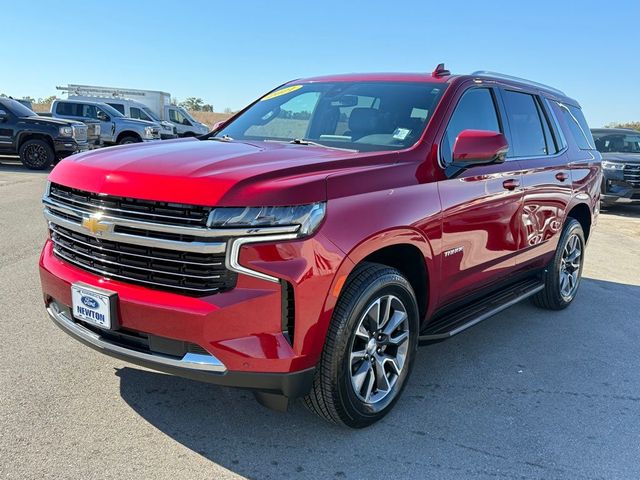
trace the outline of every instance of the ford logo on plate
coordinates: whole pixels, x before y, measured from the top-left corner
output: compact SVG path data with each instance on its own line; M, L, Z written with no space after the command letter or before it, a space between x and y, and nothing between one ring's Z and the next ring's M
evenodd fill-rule
M81 299L82 303L87 307L93 309L97 309L99 306L98 302L93 298L88 296L82 296Z

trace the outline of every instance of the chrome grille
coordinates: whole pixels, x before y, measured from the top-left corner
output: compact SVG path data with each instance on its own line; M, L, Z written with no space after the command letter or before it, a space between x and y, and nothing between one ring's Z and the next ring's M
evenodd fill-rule
M84 125L74 125L72 126L73 134L73 138L78 142L86 142L87 140L87 127Z
M57 202L72 208L85 209L89 211L99 211L115 215L121 218L179 225L192 226L205 226L207 218L211 208L206 207L165 202L160 202L122 197L102 195L84 191L56 184L51 184L49 196Z
M640 187L640 164L625 164L623 172L625 181L631 184L635 187Z
M235 288L238 272L278 283L278 278L242 266L238 262L241 247L246 244L267 241L282 241L296 238L299 225L235 228L208 228L206 224L212 208L199 206L98 194L50 183L43 199L45 218L48 222L54 255L66 262L100 276L194 296L207 295Z
M50 236L54 244L54 254L60 258L81 268L104 276L150 286L158 289L174 291L189 295L205 295L234 288L236 281L236 274L225 269L225 254L198 254L139 246L118 242L104 240L70 230L55 224L50 224Z

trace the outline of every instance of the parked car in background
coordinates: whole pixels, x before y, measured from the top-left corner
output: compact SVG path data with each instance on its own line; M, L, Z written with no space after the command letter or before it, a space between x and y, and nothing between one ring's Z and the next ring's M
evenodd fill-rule
M158 123L128 118L107 104L99 102L68 100L56 99L51 106L51 113L54 118L62 118L80 121L89 120L96 120L100 122L101 139L105 145L125 144L159 140L161 128Z
M158 123L161 127L161 140L178 138L176 127L171 122L159 120L161 119L145 105L139 102L133 100L117 98L100 97L96 96L75 96L69 96L69 99L76 101L86 101L103 102L112 107L126 117L136 119Z
M611 128L591 129L595 142L595 146L602 156L602 167L604 174L601 197L603 206L610 206L615 204L640 202L640 131L629 129Z
M56 89L66 92L70 99L77 97L83 98L100 97L99 101L111 104L122 104L126 99L135 101L146 106L155 117L162 121L169 122L173 125L178 136L185 137L204 135L210 131L209 127L193 118L186 110L181 107L171 104L171 96L168 92L145 90L129 89L83 85L75 85L71 84L66 86L60 86Z
M49 232L40 261L40 276L47 310L56 325L75 338L105 354L162 371L219 384L254 389L260 403L284 410L292 398L303 397L307 408L329 421L360 428L378 421L392 409L407 382L419 343L442 341L529 297L541 308L557 310L570 306L578 291L587 241L597 220L601 180L600 160L579 104L559 90L522 79L486 72L452 76L441 64L432 74L350 74L295 80L267 94L205 137L92 152L61 162L51 174L43 201Z
M103 146L101 135L101 125L99 121L93 119L85 118L81 121L87 126L87 142L90 150L91 149L99 148ZM52 112L41 112L36 115L44 117L53 117Z
M21 161L28 169L46 169L58 160L65 157L88 149L87 136L87 127L83 122L56 119L39 116L21 103L13 99L2 97L0 101L0 154L19 155Z

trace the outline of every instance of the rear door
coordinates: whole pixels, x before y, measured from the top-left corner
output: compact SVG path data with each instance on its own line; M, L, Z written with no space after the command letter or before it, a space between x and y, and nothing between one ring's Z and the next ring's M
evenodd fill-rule
M466 297L470 293L507 276L513 271L520 240L519 236L522 199L520 164L514 158L501 164L477 166L462 172L459 176L437 182L443 209L441 265L441 305ZM449 120L440 145L442 167L446 166L452 160L452 151L455 140L460 132L467 129L498 131L506 134L507 125L498 107L499 103L498 92L493 87L471 87L462 94Z
M562 227L562 223L572 196L572 185L565 140L561 137L553 114L544 98L534 93L505 87L501 91L509 126L510 155L519 162L523 169L522 181L523 191L523 203L519 252L517 263L519 269L542 267L548 262L555 249Z

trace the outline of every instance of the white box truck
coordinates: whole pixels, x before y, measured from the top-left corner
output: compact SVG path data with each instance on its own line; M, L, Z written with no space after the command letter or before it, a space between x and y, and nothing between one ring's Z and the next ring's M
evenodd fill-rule
M181 107L171 104L171 96L168 92L144 90L72 84L55 87L67 94L69 98L80 97L87 99L92 97L94 101L100 101L108 104L112 101L119 100L131 100L146 106L160 121L170 123L180 137L204 135L209 132L209 127L193 118L186 110Z

